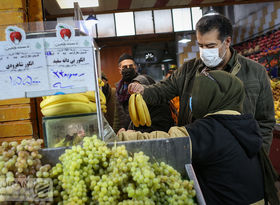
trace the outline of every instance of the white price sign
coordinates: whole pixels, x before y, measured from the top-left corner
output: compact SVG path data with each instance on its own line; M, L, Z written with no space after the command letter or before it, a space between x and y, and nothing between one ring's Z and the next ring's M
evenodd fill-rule
M5 99L28 97L35 97L58 94L65 93L84 92L88 90L95 90L94 75L95 70L93 58L92 38L87 36L76 37L73 28L65 24L57 24L57 37L45 38L27 39L24 31L17 27L13 27L9 26L6 30L6 41L0 42L0 85L2 89L0 93L0 100Z

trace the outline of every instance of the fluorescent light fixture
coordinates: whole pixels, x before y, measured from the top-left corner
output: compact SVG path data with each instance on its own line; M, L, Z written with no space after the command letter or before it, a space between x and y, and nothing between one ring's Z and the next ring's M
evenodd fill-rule
M179 39L178 43L187 43L191 41L190 39L184 38L180 40Z
M56 0L59 5L61 9L69 9L74 8L74 2L77 2L78 3L80 8L93 7L98 7L99 5L99 1L97 0Z
M122 36L135 35L135 30L134 19L133 12L121 12L119 13L115 13L116 30L117 36Z

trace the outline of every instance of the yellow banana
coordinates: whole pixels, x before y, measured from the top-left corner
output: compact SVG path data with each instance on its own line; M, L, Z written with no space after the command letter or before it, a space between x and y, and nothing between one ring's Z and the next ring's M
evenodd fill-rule
M89 102L88 98L81 94L69 94L65 95L56 95L44 97L46 98L40 103L40 107L43 108L47 107L48 106L64 102L80 102L87 103Z
M139 119L139 122L141 126L144 126L146 123L146 119L144 111L143 103L143 99L141 94L137 94L136 97L136 108Z
M277 82L272 81L271 79L270 81L272 89L275 89L277 84Z
M85 93L80 93L83 95L87 97L90 101L95 102L96 102L95 95L95 91L88 91ZM101 103L100 101L101 104L106 104L106 98L104 94L101 89L99 89L100 99Z
M98 77L99 87L103 87L105 85L103 81L99 78Z
M146 121L146 126L150 127L152 123L151 120L150 114L147 106L146 103L143 98L141 94L137 94L141 96L143 108Z
M99 91L100 97L100 103L104 105L106 104L106 98L104 94L100 88L100 93Z
M42 114L45 116L50 116L65 115L76 114L85 113L96 112L96 104L94 103L88 102L90 103L78 102L61 102L63 103L54 104L46 107L41 110Z
M135 94L132 94L129 99L129 114L131 119L133 123L136 127L139 127L139 121L136 109L135 102Z
M102 105L101 103L101 109L103 113L106 113L107 112L107 108L106 105Z
M80 93L83 95L87 97L90 101L95 102L95 91L88 91L84 93Z

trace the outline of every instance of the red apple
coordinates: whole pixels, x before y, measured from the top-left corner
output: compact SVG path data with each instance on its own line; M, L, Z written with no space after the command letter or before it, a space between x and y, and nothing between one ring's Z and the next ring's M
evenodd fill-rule
M10 35L10 40L11 38L12 42L16 43L15 42L16 39L19 43L21 41L22 37L21 33L19 32L13 31L15 32L11 32Z
M61 28L60 34L63 39L65 39L65 37L68 37L69 40L71 36L71 32L70 29L63 28L62 30Z

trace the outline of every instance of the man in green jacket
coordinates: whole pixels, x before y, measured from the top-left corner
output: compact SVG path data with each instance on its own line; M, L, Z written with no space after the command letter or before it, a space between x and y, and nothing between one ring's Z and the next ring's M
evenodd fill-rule
M145 86L135 83L130 84L128 88L130 93L142 93L145 101L150 104L157 104L169 101L177 95L180 99L180 106L178 122L180 126L188 124L192 122L192 114L189 106L193 83L196 75L202 72L207 72L207 70L223 70L237 76L244 84L246 96L243 105L244 114L252 114L258 122L263 138L263 145L268 154L272 139L272 133L275 123L273 99L269 79L264 67L256 62L239 55L231 46L232 36L233 31L231 23L225 16L217 15L206 15L201 18L196 25L196 36L200 51L200 58L195 59L185 62L181 68L176 71L168 78L154 85Z

